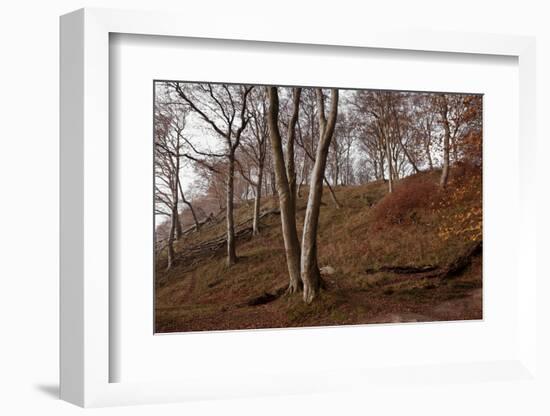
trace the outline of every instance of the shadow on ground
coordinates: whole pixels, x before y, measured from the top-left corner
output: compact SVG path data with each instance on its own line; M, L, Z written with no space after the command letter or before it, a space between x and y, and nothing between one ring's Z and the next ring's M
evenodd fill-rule
M59 399L59 385L57 384L38 384L40 385L35 385L35 389L47 396L54 399Z

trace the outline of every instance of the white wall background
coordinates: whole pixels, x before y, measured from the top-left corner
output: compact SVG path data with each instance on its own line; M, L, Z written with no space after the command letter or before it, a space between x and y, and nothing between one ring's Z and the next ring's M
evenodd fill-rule
M545 1L416 0L358 1L349 0L304 2L282 0L263 4L259 1L89 0L85 2L64 0L15 0L3 2L0 11L0 75L0 186L2 198L0 205L0 310L2 337L0 344L0 413L8 415L29 414L77 414L83 410L57 400L58 352L58 97L59 78L58 16L81 7L103 7L176 10L189 13L190 20L195 14L222 13L228 17L257 15L264 19L276 19L281 22L281 30L303 18L312 19L318 17L327 30L337 30L338 25L382 25L429 28L440 30L537 35L538 75L539 187L541 194L539 206L539 253L548 252L549 221L540 214L550 211L548 196L548 169L542 167L550 148L544 128L550 113L550 30ZM102 415L149 414L153 412L165 414L292 414L298 411L321 414L394 414L405 402L409 413L462 415L471 414L543 414L549 410L536 405L533 395L538 393L503 384L496 387L491 397L482 397L476 389L465 385L435 387L429 397L417 388L396 398L390 389L383 397L359 397L341 393L332 395L241 400L93 410ZM550 351L548 334L542 333L546 354ZM550 285L544 282L537 290L548 293ZM541 313L548 313L549 307L541 304Z

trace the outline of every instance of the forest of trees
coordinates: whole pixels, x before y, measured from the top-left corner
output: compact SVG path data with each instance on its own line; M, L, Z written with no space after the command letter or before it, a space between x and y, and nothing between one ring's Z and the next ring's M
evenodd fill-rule
M463 164L482 167L482 95L371 90L345 90L333 88L310 88L174 82L155 82L154 118L156 251L166 255L165 269L169 270L178 262L177 243L183 235L198 232L214 218L223 218L225 230L223 243L226 267L234 267L239 261L239 247L236 231L235 207L244 203L252 206L252 238L262 234L262 198L273 198L277 202L285 254L289 294L300 293L307 305L314 301L323 285L318 258L318 232L323 193L328 197L332 207L339 209L341 203L336 191L345 187L354 187L376 182L383 183L387 193L392 193L400 180L424 172L438 172L438 188L445 189L456 166ZM306 202L301 227L297 225L297 198L304 198Z

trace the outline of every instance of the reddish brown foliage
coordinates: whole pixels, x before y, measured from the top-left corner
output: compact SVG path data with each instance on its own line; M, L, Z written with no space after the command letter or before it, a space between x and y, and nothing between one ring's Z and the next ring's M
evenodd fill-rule
M441 218L439 225L438 233L439 237L446 241L450 239L459 239L469 241L481 241L482 237L482 178L481 167L465 163L460 163L455 166L448 190L438 203L434 203L434 210Z
M402 224L414 222L418 208L428 207L439 197L439 190L431 175L414 176L414 180L403 180L395 189L391 194L387 194L373 209L372 214L372 221L376 228L382 228L387 225L396 224Z

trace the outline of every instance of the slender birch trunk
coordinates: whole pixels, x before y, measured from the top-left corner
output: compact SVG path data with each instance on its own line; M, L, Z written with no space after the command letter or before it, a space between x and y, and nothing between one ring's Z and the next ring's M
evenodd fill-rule
M171 269L174 264L175 260L174 241L176 238L177 229L179 221L178 220L177 195L177 189L174 189L174 187L171 183L172 191L172 201L170 227L168 239L167 250L167 270ZM177 187L177 180L176 185Z
M263 163L260 163L257 182L255 188L254 212L253 219L253 235L259 235L259 221L261 201L262 190L263 172Z
M180 145L178 137L177 148L177 153L175 159L176 159L175 164L175 174L174 172L175 177L174 181L172 185L172 190L173 202L175 210L175 217L173 213L173 219L175 222L175 239L180 240L182 233L182 228L178 210L179 201L178 198L178 187L179 183L180 161L179 151Z
M386 135L385 134L386 153L387 157L388 169L388 192L391 193L393 192L393 166L391 152L391 148L388 136Z
M441 95L441 110L440 112L443 124L444 130L443 157L443 161L442 172L440 180L440 187L445 188L447 184L449 173L449 167L450 163L449 156L450 138L451 134L448 119L448 108L447 101L445 95Z
M428 160L429 168L431 170L433 170L433 161L431 155L431 151L430 147L431 143L431 135L432 137L431 131L431 127L430 122L426 121L427 140L424 142L426 142L425 147L426 156Z
M306 161L307 163L306 157L304 157L301 171L300 176L300 181L298 185L297 186L297 198L301 197L301 186L302 188L304 182L306 179Z
M235 242L234 217L234 184L235 162L235 157L234 150L230 149L228 160L228 169L226 191L226 208L227 242L227 265L230 266L234 265L237 261Z
M169 233L168 241L167 246L167 265L166 270L170 270L172 267L174 263L175 254L174 249L175 226L175 225L174 221L171 221L171 225Z

